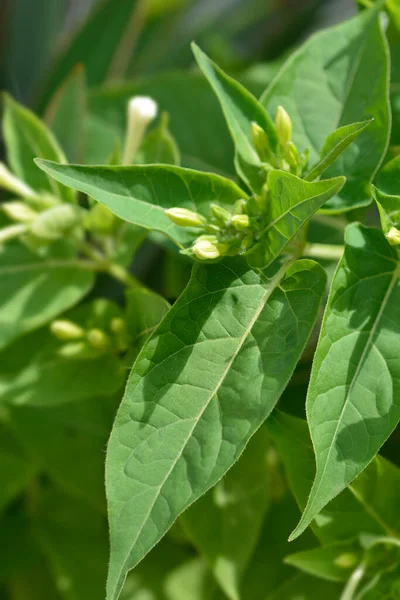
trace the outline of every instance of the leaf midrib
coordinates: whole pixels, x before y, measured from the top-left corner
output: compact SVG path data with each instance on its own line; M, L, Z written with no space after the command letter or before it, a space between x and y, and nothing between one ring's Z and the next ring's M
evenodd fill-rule
M158 486L156 495L148 510L146 517L135 538L130 551L121 568L117 580L117 587L121 579L121 575L127 571L127 565L133 548L140 536L145 526L160 495L160 492L180 459L196 427L200 421L204 413L224 382L234 361L238 355L246 339L251 332L261 313L264 308L266 303L273 292L282 280L289 265L287 261L279 270L274 277L270 279L267 286L264 294L260 302L259 308L249 323L240 339L236 350L227 365L219 381L212 392L198 416L194 421L194 424L184 441L181 451L173 462L171 467L168 471L161 484ZM113 598L115 598L115 589L114 587Z

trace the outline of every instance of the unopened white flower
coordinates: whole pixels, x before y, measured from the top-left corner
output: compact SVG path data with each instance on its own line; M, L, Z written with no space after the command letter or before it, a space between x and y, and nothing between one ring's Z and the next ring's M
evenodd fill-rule
M150 123L154 120L157 115L158 108L157 104L152 98L143 96L135 96L130 99L128 103L128 119L123 160L123 165L131 164L140 146L147 128Z
M400 230L395 227L391 227L387 233L386 235L386 239L387 239L390 245L400 245Z
M52 322L50 328L51 333L59 339L65 341L76 340L82 338L84 334L84 330L78 325L72 321L59 319Z
M14 224L0 229L0 245L7 241L20 236L27 232L27 226L22 224Z
M175 208L167 209L165 212L169 219L174 223L181 226L186 226L199 227L204 226L205 220L202 216L195 212L184 208L174 207Z
M226 254L228 250L228 244L219 243L215 236L200 236L196 241L192 248L192 250L196 257L201 260L209 260L218 258Z
M21 223L31 223L38 217L38 213L26 204L20 201L14 201L10 202L2 203L1 208L8 217L12 220Z
M234 215L232 218L232 223L237 230L244 230L248 228L250 224L250 220L248 215L246 214L241 214L239 215Z
M8 169L4 163L0 163L0 187L10 192L14 193L18 196L24 198L36 198L36 194L30 187L17 177Z
M291 141L292 137L292 122L290 117L282 106L278 106L275 123L278 140L281 146L284 147Z

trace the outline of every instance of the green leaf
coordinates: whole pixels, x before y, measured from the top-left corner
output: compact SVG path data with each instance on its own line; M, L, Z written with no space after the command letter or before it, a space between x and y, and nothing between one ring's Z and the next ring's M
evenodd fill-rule
M182 515L181 520L195 545L207 559L213 568L214 575L227 596L235 600L241 597L239 590L242 576L251 558L259 537L262 524L271 493L269 484L267 454L269 442L265 428L261 428L250 441L240 459L220 482Z
M400 195L400 156L398 156L386 163L382 169L380 170L376 180L376 185L384 194L393 196Z
M170 309L170 304L160 295L146 288L141 287L128 290L126 297L126 317L128 329L133 338L133 344L141 347L146 340L154 331Z
M269 188L267 224L261 235L261 240L247 255L250 264L256 267L264 267L271 263L282 251L285 247L295 236L312 215L331 197L338 193L343 186L345 181L344 177L338 177L334 179L310 183L299 178L294 175L277 170L269 171L267 183Z
M180 154L179 149L175 140L171 134L168 127L169 119L167 113L162 113L159 125L149 133L144 140L139 151L135 157L134 164L161 164L180 165Z
M260 104L255 97L236 81L227 75L201 51L199 47L193 43L192 49L198 64L211 85L219 100L236 149L236 168L239 175L255 193L260 194L265 181L265 172L262 167L262 163L252 143L251 130L251 122L257 123L267 134L273 149L276 144L276 134L274 126L265 110Z
M121 50L129 57L132 45L135 41L138 32L133 30L141 20L141 15L135 11L140 10L140 0L119 0L117 5L113 0L103 0L76 31L69 43L52 64L50 73L43 85L43 92L40 102L41 111L45 107L57 89L64 81L74 67L80 63L84 66L89 87L93 87L100 84L116 72L123 74L121 67L125 61L121 55Z
M385 194L373 185L371 185L371 192L379 211L382 229L386 234L390 229L392 227L400 227L400 196L393 196Z
M307 527L320 510L342 490L368 465L400 419L400 375L399 362L393 359L400 351L400 347L396 325L400 318L400 266L395 251L390 247L381 231L351 224L347 229L345 253L339 264L332 285L313 366L307 400L307 415L316 456L317 474L301 522L291 537L296 537Z
M73 191L57 183L38 169L34 162L34 158L38 157L64 163L65 157L52 133L35 114L12 99L8 94L4 94L4 105L3 132L7 150L8 161L14 173L37 192L49 192L67 202L74 202L75 195Z
M325 283L323 269L311 261L299 261L287 269L283 266L271 278L251 270L241 260L196 267L189 285L142 350L134 366L114 427L108 449L106 473L111 535L111 560L108 583L107 600L114 600L118 597L128 570L134 567L169 528L180 513L219 480L240 455L249 439L269 414L287 383L314 324Z
M276 444L283 463L290 488L298 503L299 507L303 510L306 504L315 471L312 445L306 421L275 410L267 423L268 429ZM373 506L358 502L354 489L358 479L347 489L346 489L318 514L311 524L313 531L324 545L340 541L345 541L357 537L360 533L381 534L386 531L380 522L375 518Z
M39 408L27 406L9 408L10 424L32 462L54 482L57 486L105 514L104 471L104 453L120 395L115 399L108 397L95 397L71 404Z
M0 478L1 482L0 493L0 512L4 509L10 501L14 499L29 483L36 473L36 466L28 458L11 433L5 426L1 425L0 428L1 435L0 440Z
M296 553L290 555L285 558L286 563L304 572L329 581L347 581L352 572L361 561L362 555L360 545L355 542L342 542Z
M275 113L278 105L282 105L293 120L293 138L300 151L309 148L311 164L318 161L327 136L337 129L352 123L373 118L373 122L326 172L326 177L344 175L349 178L342 192L326 204L325 208L334 211L348 210L370 204L369 184L379 167L386 152L389 137L390 115L388 96L389 77L388 72L388 52L379 21L379 11L382 2L352 19L315 35L290 57L263 96L261 101L271 114Z
M217 175L195 171L174 166L145 166L111 167L70 166L43 161L37 161L40 168L59 181L89 195L107 206L120 218L145 228L163 232L181 247L194 240L197 234L195 229L191 234L188 229L180 227L172 223L165 213L165 208L182 207L198 212L206 217L211 216L210 204L217 203L230 209L236 200L248 197L234 182Z
M49 406L82 400L98 395L109 395L114 393L123 385L125 376L121 360L112 350L99 354L88 348L88 352L93 352L87 357L76 356L64 357L59 354L65 343L57 339L46 327L16 340L0 354L0 390L1 402L16 405ZM94 303L84 305L66 314L66 318L88 329L95 327L105 330L113 316L121 316L119 309L106 301L98 300ZM59 292L65 293L62 287Z
M204 77L198 72L161 73L161 74L110 88L91 91L89 98L88 141L88 152L87 159L90 164L105 164L118 139L122 140L125 136L127 104L130 98L136 95L150 96L157 102L161 110L171 115L170 129L179 147L183 166L206 171L215 171L223 175L235 176L233 161L234 150L218 101ZM214 136L210 145L210 130Z
M94 282L94 272L89 270L85 262L77 260L75 250L63 242L58 242L49 247L44 256L40 256L30 251L20 243L9 243L0 250L0 275L2 282L0 289L0 303L1 307L0 324L0 349L23 334L41 326L75 304L88 293Z
M371 118L370 120L343 126L339 128L328 136L321 151L320 160L310 171L305 178L306 181L313 181L323 173L346 149L373 121Z
M104 596L104 592L108 555L108 540L106 523L102 515L95 512L90 508L72 498L50 488L46 491L42 490L35 518L35 527L40 543L47 558L58 589L65 600L98 600Z
M53 97L50 102L45 115L45 120L59 141L65 152L69 162L81 162L85 154L85 146L87 99L85 72L81 65L77 65L66 79L55 92Z

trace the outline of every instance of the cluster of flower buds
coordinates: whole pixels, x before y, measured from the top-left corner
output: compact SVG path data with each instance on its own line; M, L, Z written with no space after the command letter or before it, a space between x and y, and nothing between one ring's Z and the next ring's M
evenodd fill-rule
M128 348L128 336L126 323L124 319L120 317L115 317L110 320L106 331L98 327L93 327L85 328L78 324L70 320L62 319L54 320L50 326L50 331L56 338L64 343L58 350L58 355L64 358L75 359L82 359L93 358L108 352L118 353L125 352Z
M277 138L277 147L273 149L267 134L257 123L252 122L251 131L253 145L267 172L273 169L278 169L290 172L300 177L304 174L308 167L308 150L301 154L292 140L292 122L290 117L283 107L279 106L276 113L275 123Z
M211 204L211 213L208 219L197 213L184 208L173 208L166 210L166 214L172 222L180 226L198 229L200 234L191 247L182 253L194 256L201 260L214 260L224 256L232 256L246 252L252 245L257 237L257 216L251 217L251 205L252 199L248 200L243 199L237 201L231 212L216 204Z
M393 226L392 226L386 234L386 239L388 240L389 244L393 246L397 246L400 245L400 230Z

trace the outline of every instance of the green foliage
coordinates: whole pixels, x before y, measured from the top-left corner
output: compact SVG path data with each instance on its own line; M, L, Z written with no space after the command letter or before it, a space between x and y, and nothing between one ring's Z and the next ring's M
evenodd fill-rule
M390 131L389 70L400 44L396 3L372 2L353 19L316 35L291 54L281 68L267 63L232 78L194 43L193 54L201 71L163 73L133 81L100 86L129 71L138 72L154 57L154 72L183 52L163 39L152 44L151 36L180 24L184 41L191 31L207 31L207 24L191 20L197 7L134 0L102 1L73 35L73 44L64 46L49 72L40 100L45 122L9 96L4 97L3 134L8 165L0 164L0 185L5 195L0 214L0 477L1 600L171 600L370 600L399 597L400 549L398 423L400 416L400 283L400 177L397 141L396 68L391 76L395 126ZM276 76L261 97L260 81L269 81L272 71ZM379 13L386 8L390 19L386 29Z

